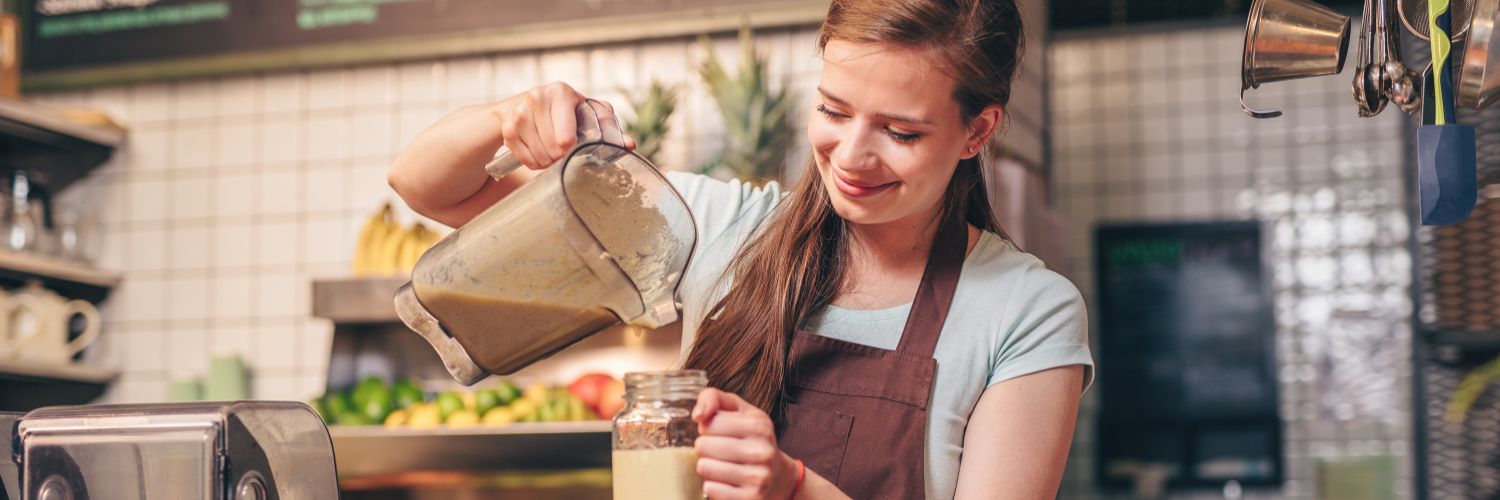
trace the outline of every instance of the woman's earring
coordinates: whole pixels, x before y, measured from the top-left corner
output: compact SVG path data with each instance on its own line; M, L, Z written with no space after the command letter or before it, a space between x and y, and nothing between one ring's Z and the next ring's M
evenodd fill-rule
M969 153L973 153L975 152L975 148L974 147L971 147L967 149Z

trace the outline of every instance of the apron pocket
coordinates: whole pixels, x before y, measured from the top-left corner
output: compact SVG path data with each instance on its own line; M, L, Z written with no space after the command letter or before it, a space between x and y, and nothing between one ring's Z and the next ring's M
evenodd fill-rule
M778 426L778 446L792 458L803 460L804 465L832 483L838 484L838 477L851 430L853 417L788 402L784 409L784 422Z

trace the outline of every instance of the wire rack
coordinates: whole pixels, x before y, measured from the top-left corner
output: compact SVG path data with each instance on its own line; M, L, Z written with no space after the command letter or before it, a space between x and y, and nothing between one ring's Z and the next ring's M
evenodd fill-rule
M1433 500L1477 500L1500 499L1500 387L1490 387L1477 399L1462 426L1452 426L1443 421L1442 414L1455 388L1469 371L1500 354L1500 199L1482 199L1466 221L1450 226L1420 228L1416 232L1418 343L1414 358L1416 371L1420 374L1417 390L1424 412L1415 415L1416 454L1426 462L1424 474L1421 470L1418 497ZM1484 110L1460 109L1457 121L1475 126L1479 147L1477 152L1480 186L1500 184L1500 106Z

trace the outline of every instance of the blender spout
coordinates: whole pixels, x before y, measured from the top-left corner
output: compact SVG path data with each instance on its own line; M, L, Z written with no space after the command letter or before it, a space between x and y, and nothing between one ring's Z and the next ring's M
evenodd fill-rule
M395 307L398 315L406 325L429 342L440 356L446 369L455 380L464 385L473 385L491 374L479 366L456 339L449 335L443 328L439 322L418 300L410 282L399 288L394 297Z
M653 303L641 315L626 321L628 325L654 329L676 322L679 318L679 310L682 306L670 297L665 300L660 300Z

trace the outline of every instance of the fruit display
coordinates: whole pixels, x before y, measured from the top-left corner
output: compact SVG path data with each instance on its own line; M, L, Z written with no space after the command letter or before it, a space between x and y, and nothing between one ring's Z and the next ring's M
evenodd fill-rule
M421 255L429 248L441 240L442 235L418 222L405 229L395 219L393 208L388 203L367 221L360 233L352 263L352 273L356 276L384 275L410 272Z
M472 390L453 390L436 393L430 398L411 381L403 379L390 386L377 377L367 377L347 391L332 391L310 402L329 425L383 425L387 428L433 429L438 427L459 428L478 426L502 426L516 423L578 421L609 419L624 406L624 383L604 373L582 376L564 388L535 383L522 390L510 381L502 380L497 384Z

